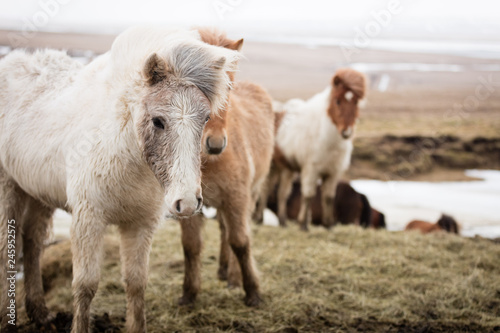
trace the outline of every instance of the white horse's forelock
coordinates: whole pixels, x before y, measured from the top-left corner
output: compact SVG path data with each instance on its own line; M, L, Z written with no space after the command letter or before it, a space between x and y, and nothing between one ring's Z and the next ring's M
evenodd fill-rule
M231 82L227 72L235 72L240 55L239 52L206 44L201 41L197 31L181 30L146 27L136 27L128 30L120 35L113 44L111 51L111 56L113 60L113 75L124 80L130 79L131 69L136 76L132 83L137 85L142 82L141 77L142 70L148 57L154 53L166 60L169 72L174 74L176 80L181 80L188 84L194 84L201 90L210 101L212 112L217 113L224 105L227 100Z

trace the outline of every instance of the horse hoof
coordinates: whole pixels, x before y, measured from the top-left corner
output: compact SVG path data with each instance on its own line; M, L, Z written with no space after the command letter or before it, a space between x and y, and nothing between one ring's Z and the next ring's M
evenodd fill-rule
M51 322L56 318L55 314L49 311L45 305L38 306L34 306L32 302L26 302L26 309L31 322L36 324L37 328L44 327L49 327Z
M300 228L301 231L308 232L309 230L310 229L306 226L308 225L301 225Z
M50 325L56 318L56 314L52 312L49 312L44 318L43 320L34 321L38 324L36 325L45 326L50 326Z
M222 268L219 268L217 275L219 280L222 281L226 281L228 280L227 267L226 269Z
M193 296L184 295L178 299L178 305L181 306L185 306L192 307L194 304L196 298L197 297Z
M263 219L263 214L259 214L261 213L257 214L254 214L252 218L256 223L258 225L262 225L263 223L264 217Z
M279 218L279 224L281 227L285 227L287 226L287 222L286 218Z
M257 294L253 294L255 295L245 297L245 305L249 307L255 307L259 306L262 301L261 297Z

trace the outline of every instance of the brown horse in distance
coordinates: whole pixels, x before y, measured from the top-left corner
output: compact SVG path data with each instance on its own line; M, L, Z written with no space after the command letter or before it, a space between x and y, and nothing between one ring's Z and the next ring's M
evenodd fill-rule
M364 227L381 228L385 228L385 216L381 213L371 207L369 202L366 196L354 190L350 184L346 182L340 181L337 186L334 204L335 208L335 220L342 224L356 224ZM297 219L300 210L301 196L300 182L296 181L293 184L291 193L287 201L287 217L290 219ZM312 225L322 225L321 187L318 185L315 196L311 202ZM267 207L277 214L277 189L270 194L267 203Z
M405 228L406 231L414 230L418 230L425 234L428 233L443 231L456 234L459 234L459 226L455 219L447 214L442 214L440 218L436 223L432 223L424 221L418 220L411 221Z

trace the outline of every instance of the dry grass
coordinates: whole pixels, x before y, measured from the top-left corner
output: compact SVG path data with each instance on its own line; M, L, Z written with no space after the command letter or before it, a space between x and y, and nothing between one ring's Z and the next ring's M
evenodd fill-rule
M203 254L203 289L194 308L180 308L176 302L181 293L183 277L183 259L178 225L167 221L156 235L150 263L150 277L146 296L148 325L148 332L289 332L402 331L406 332L443 331L463 332L500 330L500 245L484 239L467 239L448 234L422 235L415 233L398 233L383 231L365 230L352 226L340 226L329 232L315 227L310 233L304 234L294 225L286 229L270 227L254 227L254 252L262 277L264 304L255 310L243 305L243 290L227 289L225 284L216 279L219 231L216 222L208 221L204 232L205 246ZM107 239L102 278L98 293L93 303L93 313L100 315L108 313L113 323L122 326L125 313L125 297L121 282L117 236L111 232ZM70 252L68 243L61 243L47 248L44 259L44 276L49 277L47 299L50 310L65 312L71 308L70 276L68 272Z

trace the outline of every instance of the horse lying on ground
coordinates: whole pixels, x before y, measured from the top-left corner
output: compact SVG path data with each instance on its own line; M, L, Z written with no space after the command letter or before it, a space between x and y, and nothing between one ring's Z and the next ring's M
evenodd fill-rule
M202 183L204 202L218 210L217 218L221 229L221 243L220 264L218 275L220 279L229 279L230 285L241 285L241 279L246 294L245 304L256 307L261 301L258 278L251 251L250 238L250 217L269 171L274 141L273 128L274 115L272 109L270 96L258 85L246 82L236 82L227 102L219 111L219 116L212 116L204 129L202 143ZM201 236L202 216L197 215L181 221L183 243L185 258L185 275L183 293L179 304L188 304L194 302L200 289L200 255L202 244ZM208 29L199 29L203 41L235 50L241 49L243 40L235 41L228 39L224 33Z
M375 229L384 228L384 230L387 226L386 225L385 215L372 207L371 217L370 226L371 227Z
M45 324L51 319L44 301L39 261L48 226L55 209L60 208L73 214L71 236L73 259L73 276L74 313L72 333L90 332L90 304L98 288L104 229L111 224L117 225L121 236L122 271L127 297L127 332L146 332L144 296L147 281L148 261L154 229L166 210L173 216L188 217L198 212L202 207L200 143L205 122L225 104L231 84L227 73L236 70L239 53L203 43L195 31L133 28L118 36L109 52L97 58L85 67L62 52L50 50L38 51L32 54L16 50L0 61L0 220L2 224L0 231L0 283L5 291L7 266L7 221L15 221L18 237L23 237L25 274L26 308L28 317L38 324ZM14 327L7 322L8 297L6 291L0 295L0 318L3 332Z
M278 215L281 227L286 225L286 201L291 189L295 173L300 171L300 178L302 193L302 198L298 219L302 230L307 230L310 215L311 203L315 194L318 180L322 180L321 200L323 212L322 216L324 226L331 227L334 223L334 200L338 179L349 166L352 149L352 139L355 123L359 115L358 102L365 96L365 77L360 73L351 69L339 69L336 73L330 86L323 91L306 101L295 99L289 101L283 105L283 114L276 115L277 123L276 143L270 180L268 188L273 188L275 183L279 181L278 200Z
M334 204L335 221L342 224L355 224L363 227L380 228L385 228L385 216L381 213L371 207L369 202L366 196L354 190L350 184L346 182L340 181L337 186ZM299 181L293 182L292 190L287 201L287 218L296 220L299 214L301 201L301 186ZM322 225L323 218L322 217L323 211L321 197L321 187L317 185L316 193L311 202L311 212L312 224L317 225ZM277 187L270 195L267 202L267 207L275 213L277 213Z
M459 234L459 226L453 217L445 214L442 214L439 220L435 223L433 223L417 220L412 221L408 223L405 229L407 231L414 230L418 230L425 234L428 233L443 231L456 234Z

